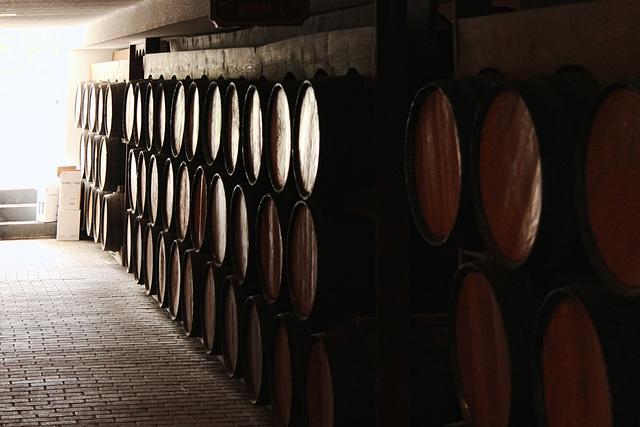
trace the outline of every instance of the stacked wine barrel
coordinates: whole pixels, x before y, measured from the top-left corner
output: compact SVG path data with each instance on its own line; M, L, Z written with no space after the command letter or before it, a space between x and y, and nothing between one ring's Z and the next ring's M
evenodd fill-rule
M450 355L464 421L479 426L537 425L570 426L639 425L640 417L636 404L640 401L639 341L640 281L637 214L640 210L639 136L640 96L637 80L618 80L601 87L585 69L567 66L553 75L511 81L494 73L430 83L416 92L407 121L405 170L407 190L415 225L426 242L437 248L458 247L462 261L451 282L450 310Z
M201 341L204 353L220 357L229 376L243 379L251 403L271 405L275 423L282 425L351 425L355 417L372 422L375 410L371 384L374 378L371 326L356 328L353 317L370 319L374 312L374 215L369 204L374 183L371 91L355 71L332 78L321 72L309 80L286 79L278 82L199 78L146 79L121 83L96 82L78 84L75 122L82 130L80 154L85 173L85 226L88 234L101 241L105 250L120 251L127 271L174 321L181 321L185 334ZM435 362L426 370L421 359L444 360L424 345L427 334L416 338L416 396L424 397L426 389L440 396L438 372L450 372ZM340 344L346 336L367 344L350 351L336 350L333 333ZM441 326L430 339L446 350ZM359 398L346 405L339 396L345 392ZM359 381L354 383L349 367L359 366ZM101 117L101 125L92 125L92 114ZM440 413L439 397L433 397L435 412ZM424 401L416 401L415 408L425 408Z

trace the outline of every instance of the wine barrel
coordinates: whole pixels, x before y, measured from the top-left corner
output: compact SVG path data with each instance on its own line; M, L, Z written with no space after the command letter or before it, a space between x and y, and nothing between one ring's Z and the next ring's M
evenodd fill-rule
M86 217L85 224L86 222L86 230L88 237L93 237L95 228L94 226L95 222L95 204L96 198L95 194L97 189L93 184L89 183L89 196L87 200L87 206L85 211Z
M203 250L208 250L210 246L207 236L208 212L208 188L213 176L213 167L202 165L196 169L193 179L190 201L191 205L190 210L189 231L190 237L194 250L199 251Z
M221 298L222 321L221 330L221 345L222 355L227 375L233 378L238 378L243 376L241 361L242 347L242 342L240 334L243 308L247 299L257 291L257 285L248 283L240 284L234 275L230 275L225 278L222 286L220 298Z
M81 125L82 129L89 130L89 108L90 92L93 82L88 81L83 84L82 104L81 117Z
M125 224L125 197L123 187L119 186L118 191L105 195L104 198L102 213L102 231L101 246L103 251L110 251L115 252L120 250L123 244L123 235Z
M186 105L187 92L192 79L183 80L179 80L176 85L172 97L170 115L171 119L170 134L170 141L171 153L174 158L182 160L185 154L185 147L186 125L187 103Z
M164 204L160 205L160 211L163 228L166 231L174 231L176 228L176 216L174 213L174 200L176 192L177 180L177 175L179 164L175 159L167 158L164 165L162 179L165 191L163 196Z
M124 255L125 265L127 273L134 274L136 257L135 238L135 222L137 215L133 209L127 209L126 212L125 232L124 241Z
M205 352L208 355L214 354L218 355L221 354L221 337L222 313L220 296L224 279L227 275L228 271L215 265L214 261L208 261L206 265L203 302L202 321L201 327L202 333L202 341Z
M221 266L227 258L228 226L228 210L230 195L228 186L225 186L225 182L221 174L215 174L210 183L208 194L209 198L208 205L208 222L209 238L213 260L217 266Z
M162 80L158 85L156 99L154 103L154 111L157 111L157 116L154 120L157 124L158 135L153 138L156 152L171 155L171 118L171 105L174 91L178 81L175 77L170 80Z
M287 226L294 200L290 193L271 193L264 195L259 205L256 222L256 259L258 274L258 280L264 296L269 303L280 301L288 303L287 311L291 311L289 300L289 295L284 265L285 255L285 249L284 240Z
M291 165L293 114L296 98L301 82L284 81L274 85L269 97L266 122L265 139L266 160L269 179L272 187L276 193L282 192L285 188L294 186L293 177L291 170Z
M182 320L181 303L181 291L183 271L182 270L182 260L186 251L191 249L191 245L187 242L180 241L178 238L172 243L170 255L169 292L168 298L169 306L169 313L172 320Z
M143 106L142 111L142 118L143 124L140 131L143 136L144 145L148 151L157 152L156 140L159 136L158 113L156 106L156 100L158 92L158 88L163 81L163 79L156 79L147 81L144 93L144 98L142 102Z
M170 285L171 247L177 236L174 233L166 231L161 231L158 236L157 243L157 264L156 262L157 269L154 275L157 279L157 291L156 298L160 308L168 308L169 303L168 292Z
M206 265L210 258L210 254L203 252L198 252L193 249L188 249L183 255L181 268L182 272L181 297L180 301L181 305L182 321L185 334L190 337L202 337L202 321L205 293L206 271Z
M101 135L106 135L105 130L105 122L104 118L105 112L105 102L106 90L108 86L108 83L100 83L97 92L97 113L95 121L95 132Z
M187 161L202 164L205 160L202 135L200 131L202 113L204 110L204 105L206 97L206 93L209 86L209 82L208 77L204 76L191 82L187 90L186 109L185 154Z
M79 168L82 173L81 179L87 179L86 166L86 157L88 142L88 135L89 135L88 131L83 130L80 134L79 146L78 151L78 160Z
M83 102L84 90L85 81L79 81L76 86L75 96L74 100L74 104L73 123L76 128L82 129L84 128L83 121L83 115L85 114Z
M422 237L431 244L437 246L446 244L476 251L484 250L475 219L470 193L469 172L469 154L474 115L480 103L492 84L501 78L496 74L484 74L477 76L432 82L422 87L414 96L407 121L405 145L405 174L408 197L414 221Z
M350 203L361 194L364 189L371 186L374 181L374 155L372 143L373 115L372 102L367 99L362 80L356 72L351 72L344 76L303 81L299 89L294 112L292 139L293 155L293 169L296 187L301 198L307 200L313 192L317 198L342 203Z
M306 422L309 427L335 426L375 425L375 331L364 331L348 328L342 328L338 330L311 335L308 347L308 357L306 361L306 377L304 394L306 399ZM410 357L411 386L409 392L411 412L411 425L440 426L459 421L460 414L448 361L446 326L441 326L415 328L411 329Z
M104 191L97 188L94 197L95 197L94 206L94 230L93 237L95 243L102 243L103 231L103 225L102 221L103 219L104 199L107 194L111 194L111 192Z
M135 105L134 136L134 143L138 148L146 149L148 145L148 133L147 126L148 128L147 96L148 85L152 80L143 79L135 82L134 89Z
M166 181L164 178L164 169L168 158L166 155L157 153L150 156L148 167L149 190L147 198L148 198L148 212L150 224L162 224L161 217L161 210L165 203L166 189Z
M533 344L533 374L539 425L571 427L584 426L631 426L640 425L640 412L637 405L640 400L639 374L640 358L640 307L636 298L627 298L616 294L599 280L593 277L566 279L566 287L555 290L545 299L538 316Z
M583 242L590 260L601 280L614 291L624 296L640 296L640 268L637 262L637 255L640 251L640 227L635 225L637 216L640 212L640 200L639 196L640 174L636 166L640 156L640 151L634 142L640 133L640 127L635 125L635 118L640 111L640 81L619 80L611 82L602 88L587 115L578 147L576 175L577 185L578 222Z
M149 195L151 192L151 188L150 169L149 165L152 153L144 149L138 153L137 162L137 179L136 184L137 188L136 195L137 193L136 210L139 215L149 218Z
M257 246L257 236L256 231L258 210L262 195L248 183L237 184L232 192L228 215L229 229L229 253L234 276L241 283L258 283Z
M478 109L471 147L471 184L472 198L480 232L487 251L501 266L511 269L526 267L535 270L553 271L581 263L583 251L576 224L575 205L574 170L578 132L586 111L598 88L596 81L586 72L568 71L545 77L535 77L522 81L496 83L489 92Z
M273 355L271 331L271 324L274 318L279 312L280 307L269 303L262 294L251 296L246 300L242 312L240 337L241 341L240 348L242 353L240 358L245 387L250 401L254 404L268 404L269 392L269 379L268 370L273 363Z
M270 191L270 186L267 169L266 152L264 145L265 128L264 123L264 115L268 108L269 96L274 84L263 81L249 85L245 97L244 106L241 123L241 149L244 172L248 183L253 186L257 185L263 193Z
M122 120L123 114L124 92L127 84L123 82L119 83L109 83L106 89L104 107L105 135L111 138L123 138L123 124Z
M98 185L97 180L98 176L97 171L98 167L97 160L98 159L100 150L99 149L100 143L102 136L92 132L91 131L88 135L89 140L87 145L86 160L86 166L88 175L87 180L91 183L97 186Z
M146 251L145 252L146 244L145 240L146 238L146 228L149 221L145 218L138 215L134 221L133 238L134 241L133 246L134 250L133 254L134 258L134 269L133 274L138 284L144 284L144 274Z
M531 281L524 271L508 271L486 261L461 265L454 279L450 313L451 325L453 369L454 379L462 407L468 410L468 416L476 426L523 426L534 425L533 399L530 375L530 348L536 313L540 302L533 293Z
M130 143L137 146L135 139L135 128L136 110L135 85L136 81L128 81L126 84L123 96L123 117L122 115L123 142L127 144Z
M319 327L327 328L332 325L339 325L349 313L368 314L373 313L374 299L373 289L374 277L374 221L368 218L351 216L342 209L333 205L300 200L293 207L288 227L286 257L287 279L290 298L294 313L302 319L307 319Z
M100 88L102 83L94 82L89 85L89 89L88 96L89 94L88 107L88 119L87 127L88 125L88 130L100 134L100 131L97 127L98 115L100 99Z
M221 79L210 81L206 94L201 121L203 122L200 128L202 134L201 139L203 143L203 152L206 165L223 164L223 156L220 148L222 144L222 131L223 123L222 119L223 115L223 99L228 83Z
M127 206L133 209L139 214L138 201L139 182L138 174L139 176L138 167L138 159L140 154L144 150L137 148L128 151L127 158L126 181L127 200L128 200Z
M176 233L180 241L190 240L189 228L191 213L191 197L193 180L197 166L195 164L184 161L179 166L176 178L176 183L174 197L174 213L176 224Z
M100 189L104 191L115 191L118 187L125 185L126 155L126 147L121 143L119 139L103 136L100 138L99 151L100 153L98 157L99 161L97 165L97 183Z
M86 223L87 219L88 204L88 200L90 196L90 186L89 182L82 178L81 183L81 200L80 207L81 211L80 220L80 231L87 235L87 227ZM81 238L82 240L82 233Z
M306 361L307 347L312 330L308 323L301 320L293 313L280 313L274 317L271 331L273 354L272 358L273 364L270 371L269 392L269 401L271 405L274 424L281 426L299 426L304 425L306 411L305 407L306 402L304 396L304 383L306 375Z
M243 79L239 79L230 82L226 88L223 104L222 129L222 146L225 169L228 175L232 176L236 173L244 176L243 166L240 160L241 155L240 151L241 125L244 102L249 83Z
M148 222L145 230L146 236L144 239L145 262L143 279L147 295L151 295L157 298L158 292L158 278L156 273L158 270L158 243L159 235L162 230L159 224L154 225Z

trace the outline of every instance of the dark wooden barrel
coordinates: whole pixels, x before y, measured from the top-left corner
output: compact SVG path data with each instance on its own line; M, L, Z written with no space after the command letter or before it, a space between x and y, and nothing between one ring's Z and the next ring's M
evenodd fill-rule
M176 222L174 211L174 201L177 182L177 175L179 163L174 158L166 158L162 173L162 180L165 191L161 197L164 202L160 207L160 212L163 229L167 231L175 231Z
M196 170L193 179L190 201L191 205L190 209L189 234L194 250L199 251L203 250L208 251L210 247L207 231L208 217L208 194L209 184L214 174L214 168L204 165L200 165Z
M242 114L246 92L250 84L245 79L239 79L230 82L226 88L223 101L222 132L222 149L225 167L227 174L231 176L237 173L244 176L243 165L241 159L241 134Z
M123 244L123 234L125 230L125 197L124 190L121 185L117 191L104 196L102 215L102 231L101 246L103 251L110 251L115 252L120 250Z
M203 301L202 322L201 326L202 334L202 341L205 353L209 355L213 354L217 355L221 355L221 334L220 330L223 322L222 317L221 300L220 298L224 279L229 271L226 269L218 267L212 260L206 263Z
M182 260L186 251L191 249L191 245L187 242L180 241L178 238L172 243L170 255L168 300L169 302L169 313L172 320L182 320L181 305L181 294L182 278L183 274L182 269Z
M474 115L480 102L489 89L500 77L494 73L470 77L432 82L421 88L414 96L407 121L405 145L405 172L407 192L414 221L423 238L432 245L438 246L446 243L467 249L480 251L484 250L475 219L469 187L469 154Z
M136 101L135 96L135 81L128 81L126 84L123 96L123 101L122 132L123 142L136 145L135 136Z
M134 241L133 246L134 250L133 254L134 258L134 277L139 285L144 283L144 272L146 252L145 249L146 229L148 222L148 220L142 216L138 215L134 221L133 238Z
M97 182L100 190L113 192L120 186L124 186L125 182L126 158L126 146L122 144L118 138L110 138L103 135L100 139L99 150L100 153L98 157L99 161L97 165Z
M147 81L144 95L142 115L143 125L141 131L144 135L145 146L148 151L157 152L156 140L159 136L160 132L158 124L158 110L157 106L158 88L164 80L162 79L156 79Z
M81 211L80 220L80 231L87 234L87 227L86 222L88 207L88 200L90 196L90 186L89 182L82 178L81 185L81 200L80 207Z
M478 109L471 150L471 189L474 208L482 238L488 253L503 267L513 269L527 266L533 269L550 271L563 268L579 262L583 253L576 224L575 205L574 170L578 133L588 107L598 89L596 81L586 72L575 71L514 82L500 82L493 86Z
M89 85L89 92L88 109L87 113L88 115L87 122L88 130L100 134L100 131L97 127L98 116L100 99L100 90L101 82L94 82Z
M242 369L245 387L250 401L254 404L267 404L269 397L269 378L268 371L272 365L273 350L271 346L273 342L271 335L271 324L274 318L279 312L280 307L269 303L262 294L250 296L245 302L242 312L241 330L240 334L241 342L240 348L242 352L241 357Z
M265 125L265 154L269 179L272 187L276 193L282 192L285 187L295 186L291 169L292 138L293 116L296 98L301 82L287 81L275 84L270 93Z
M176 181L174 197L174 212L176 224L176 233L180 241L190 240L189 227L191 215L191 205L192 185L197 165L184 161L180 164L176 177Z
M221 174L215 174L211 181L208 193L209 200L208 219L209 240L214 263L218 266L223 265L227 256L228 228L228 207L231 194L228 188Z
M94 205L94 211L93 226L94 230L93 237L95 243L102 243L102 228L103 224L102 222L103 218L104 198L107 194L111 194L111 192L106 192L97 188L93 198L95 198Z
M92 132L89 132L88 136L89 140L87 144L86 161L86 167L88 175L87 179L91 184L97 185L97 158L99 154L99 147L102 136Z
M123 134L123 120L122 122L123 113L124 93L126 86L126 82L112 82L107 85L104 106L104 119L105 135L111 138L122 138Z
M258 283L257 244L257 217L259 205L263 195L248 183L237 184L232 192L228 215L229 229L229 253L234 274L239 283Z
M84 128L83 123L82 117L84 113L83 102L84 87L85 83L84 81L79 81L76 86L74 101L73 123L75 127L80 129Z
M286 230L294 200L290 193L270 193L263 196L258 208L256 223L256 259L258 274L258 279L264 296L269 303L273 303L279 300L289 302L289 296L284 264L285 256L285 244Z
M553 291L545 300L538 315L533 345L533 373L538 421L538 425L575 427L580 426L634 426L640 424L640 412L637 405L640 400L639 376L640 372L640 308L637 298L626 298L615 293L594 276L564 280L567 286Z
M530 374L531 359L530 348L536 314L539 303L533 292L529 276L521 271L508 271L488 262L478 262L461 266L454 279L450 313L451 324L453 373L462 408L469 410L467 416L478 426L505 426L516 425L523 426L534 425L533 402Z
M136 257L135 238L135 222L137 215L133 209L127 209L126 212L125 233L124 240L124 252L125 266L127 273L134 274Z
M375 425L375 332L368 330L346 328L312 335L309 342L304 395L306 399L306 421L310 427L369 425ZM447 348L448 338L445 326L417 327L411 329L410 360L411 383L409 394L411 413L411 425L439 426L448 425L460 420L460 413L451 375Z
M320 78L303 82L299 89L293 117L292 142L293 152L292 165L296 186L301 197L306 200L313 193L318 199L352 203L366 187L370 187L374 181L374 156L372 143L373 115L372 101L368 100L361 78L353 71L344 76L331 78Z
M178 80L174 78L170 80L162 80L158 85L156 99L154 103L155 111L157 115L153 122L157 124L158 135L153 137L156 152L170 155L171 153L171 105L174 91L177 84Z
M87 142L88 131L83 130L80 134L78 149L78 162L79 168L82 173L81 179L86 179L87 175L86 174L86 156L88 141Z
M86 232L88 237L93 237L94 228L95 206L95 193L97 189L93 184L89 183L88 196L86 200L85 217Z
M202 117L201 136L203 144L203 151L205 162L209 165L216 163L220 163L223 157L221 153L222 127L222 116L224 91L227 84L220 80L215 80L210 82L207 90Z
M81 125L82 129L89 130L89 105L91 85L94 83L90 81L88 81L83 84L82 92L82 100L81 121Z
M636 220L640 211L640 172L637 166L640 159L640 150L635 142L640 134L640 127L636 125L635 119L640 111L640 85L638 80L632 81L611 81L603 87L587 115L578 147L577 184L578 222L584 244L592 264L603 282L616 292L625 296L640 296L640 266L637 261L640 250L640 228Z
M151 188L150 169L149 165L152 154L151 152L144 149L138 153L137 164L137 189L136 193L137 195L136 210L138 214L145 216L148 220L149 216L149 196L151 192Z
M146 293L157 298L158 292L158 279L157 275L158 267L158 243L159 235L162 230L159 224L152 224L148 222L145 230L146 236L144 239L145 262L144 271L144 282Z
M147 148L148 141L147 139L148 135L147 126L148 128L147 96L148 84L151 80L143 79L135 82L134 88L135 100L135 116L133 133L134 131L134 143L137 147L145 149Z
M198 252L193 249L188 249L184 254L181 267L182 271L181 298L181 308L183 328L187 336L192 337L202 337L202 320L205 294L206 268L207 262L211 259L210 254L203 252Z
M244 108L242 113L241 136L242 159L247 182L251 185L259 185L260 191L265 192L271 190L267 169L265 142L264 144L266 126L264 124L269 101L269 96L274 84L264 81L260 81L249 86L245 96Z
M238 282L234 275L229 275L224 279L220 295L221 301L222 318L221 333L221 345L222 355L227 375L234 378L238 378L243 376L241 360L242 348L241 349L242 342L240 334L241 330L242 314L246 300L257 291L257 285L246 283L242 284Z
M272 358L273 364L270 373L271 377L268 385L269 391L269 401L271 405L274 424L281 426L297 426L304 425L306 411L305 407L306 403L304 392L304 384L306 377L306 358L309 339L313 332L308 323L299 319L294 313L280 313L274 317L271 331L273 354Z
M100 83L97 92L97 113L95 121L95 131L101 135L106 135L105 130L105 123L104 119L105 109L105 104L106 88L108 87L108 83Z
M175 241L177 237L174 233L166 231L161 231L158 236L157 245L157 269L155 273L157 280L157 291L156 298L160 308L168 308L169 304L168 291L170 287L170 277L171 273L170 269L171 263L171 250L173 242Z
M202 113L204 110L204 105L206 97L206 93L209 86L209 82L208 77L204 76L191 82L187 90L186 107L185 153L186 161L202 164L205 160L203 145L202 133L200 130Z
M133 209L137 212L139 212L138 205L139 178L138 165L138 159L143 150L138 148L129 150L127 155L126 176L127 206Z
M161 211L165 204L166 188L166 181L164 178L164 170L168 157L167 155L155 153L150 156L148 167L149 191L147 196L148 200L148 213L150 223L156 224L162 224L161 215Z
M191 79L179 80L176 85L172 96L170 116L171 120L170 133L170 139L171 153L174 158L182 160L185 154L185 145L184 143L186 134L187 94Z
M374 272L374 221L368 218L351 216L339 207L329 204L302 200L297 202L293 208L288 226L286 252L286 270L290 298L294 312L302 319L307 319L318 327L327 327L340 324L348 313L369 314L373 312L374 298L373 294Z

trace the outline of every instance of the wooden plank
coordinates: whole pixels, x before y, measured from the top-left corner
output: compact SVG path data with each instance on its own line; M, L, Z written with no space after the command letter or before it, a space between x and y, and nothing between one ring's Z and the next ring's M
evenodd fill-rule
M129 74L129 60L119 60L117 61L113 61L91 64L90 67L90 79L93 81L124 81L128 80Z
M343 30L298 37L256 48L247 47L243 48L215 49L176 52L144 55L144 76L171 78L174 74L178 78L207 76L209 78L235 78L244 77L250 79L264 78L275 81L281 80L287 72L292 72L298 79L311 78L318 69L323 69L330 75L342 75L352 68L357 70L365 77L373 76L373 62L374 30L370 27L348 30Z
M525 78L534 75L548 75L564 65L575 64L584 66L602 83L615 78L634 77L640 73L640 30L640 3L635 0L613 0L581 3L459 20L457 24L457 40L456 76L460 77L473 75L486 67L495 67L509 79Z

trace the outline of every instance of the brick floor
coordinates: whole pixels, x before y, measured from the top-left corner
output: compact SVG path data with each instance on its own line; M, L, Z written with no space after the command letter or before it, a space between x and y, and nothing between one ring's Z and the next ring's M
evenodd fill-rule
M240 380L228 378L219 358L205 356L199 341L184 336L182 325L169 318L111 255L101 251L99 245L89 241L63 242L44 240L0 241L0 425L64 425L68 424L264 426L273 425L268 407L252 405L247 399L244 386Z

